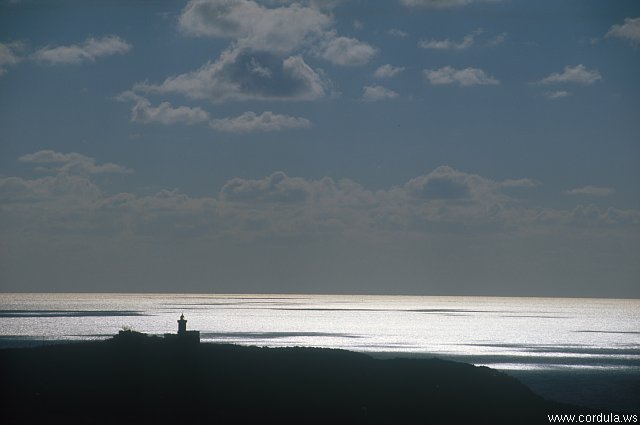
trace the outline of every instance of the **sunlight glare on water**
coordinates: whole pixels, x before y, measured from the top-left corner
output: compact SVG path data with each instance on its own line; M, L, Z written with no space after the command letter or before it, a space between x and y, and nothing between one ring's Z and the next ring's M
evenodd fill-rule
M0 343L18 345L36 341L101 339L115 334L124 327L151 334L176 332L176 319L184 312L190 329L200 330L203 342L266 346L272 347L301 346L335 348L386 355L397 354L446 357L503 369L525 369L566 367L585 368L640 369L640 300L527 298L372 296L290 295L142 295L120 294L0 294Z

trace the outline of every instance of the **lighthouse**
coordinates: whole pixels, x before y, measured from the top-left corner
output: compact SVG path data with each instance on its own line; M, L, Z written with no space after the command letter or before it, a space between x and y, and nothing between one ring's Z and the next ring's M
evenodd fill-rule
M183 345L195 345L199 344L200 340L200 331L187 331L187 321L184 316L182 313L178 321L178 330L177 334L164 334L165 340L169 341Z
M187 321L184 317L184 314L181 314L180 319L177 321L178 325L178 335L185 335L187 332L186 327Z

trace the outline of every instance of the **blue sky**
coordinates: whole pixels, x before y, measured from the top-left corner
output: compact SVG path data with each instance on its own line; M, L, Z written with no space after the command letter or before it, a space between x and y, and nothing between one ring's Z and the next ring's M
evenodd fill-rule
M200 0L196 1L21 1L0 2L0 290L20 291L276 292L639 297L640 267L640 5L634 1L399 0L377 1Z

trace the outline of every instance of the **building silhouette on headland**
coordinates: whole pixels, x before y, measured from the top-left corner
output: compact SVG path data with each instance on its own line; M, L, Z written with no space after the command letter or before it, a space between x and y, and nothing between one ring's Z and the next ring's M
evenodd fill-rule
M178 330L177 334L165 333L164 336L165 340L178 343L185 344L199 344L200 340L200 332L195 330L188 331L186 327L187 321L184 317L183 313L178 321Z
M200 343L200 331L187 331L186 325L187 321L182 313L178 322L178 330L177 334L167 333L164 334L164 341L182 345L196 345ZM149 335L127 328L120 331L113 339L124 343L128 342L130 343L143 342L151 340L159 340L159 337Z

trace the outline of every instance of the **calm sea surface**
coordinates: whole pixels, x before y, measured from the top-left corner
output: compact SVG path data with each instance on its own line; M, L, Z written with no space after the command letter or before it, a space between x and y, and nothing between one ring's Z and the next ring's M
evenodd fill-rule
M285 295L178 295L86 294L0 294L0 347L32 346L59 341L106 339L125 327L152 335L177 331L177 319L184 312L189 329L200 330L202 342L228 343L274 347L301 346L336 348L369 353L382 357L409 356L446 358L500 369L518 378L535 391L547 398L608 410L640 411L640 300L525 298Z
M276 347L289 346L306 346L336 348L373 353L406 353L454 358L504 370L555 369L553 368L640 370L640 300L524 298L366 296L272 295L163 295L99 294L0 294L0 346L27 345L55 340L83 340L107 338L125 327L151 334L160 334L177 331L177 318L184 312L189 329L200 330L203 342L219 342Z

